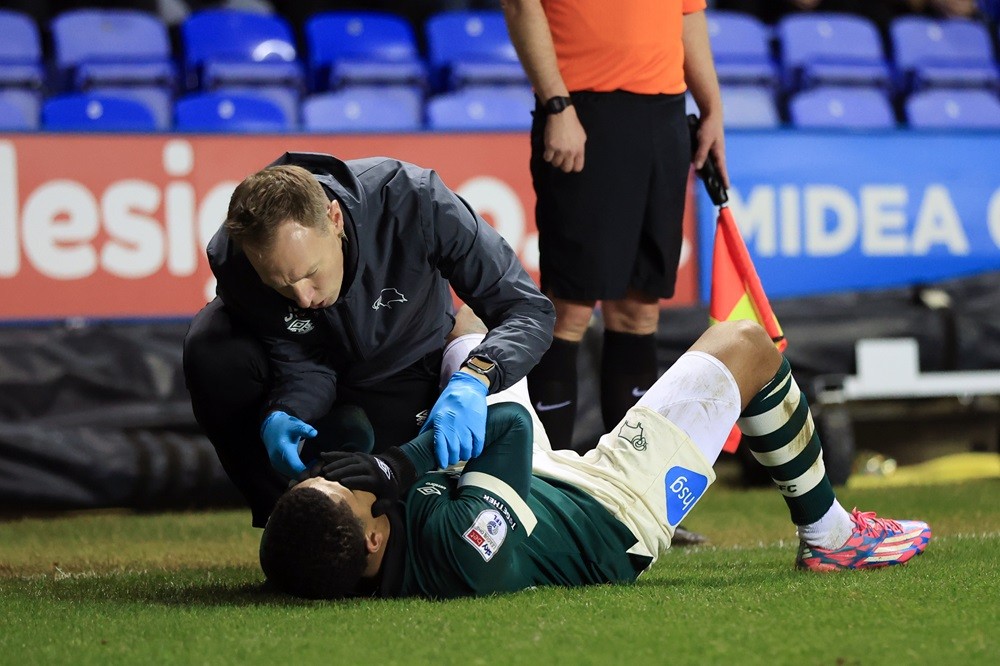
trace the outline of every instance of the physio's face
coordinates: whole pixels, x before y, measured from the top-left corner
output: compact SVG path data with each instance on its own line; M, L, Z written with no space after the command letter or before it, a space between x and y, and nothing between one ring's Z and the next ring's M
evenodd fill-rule
M339 297L344 275L344 253L340 234L343 228L343 218L338 203L333 201L328 208L324 227L307 227L294 220L285 220L279 227L273 243L267 249L247 248L246 254L261 280L267 285L302 308L320 309L331 306Z

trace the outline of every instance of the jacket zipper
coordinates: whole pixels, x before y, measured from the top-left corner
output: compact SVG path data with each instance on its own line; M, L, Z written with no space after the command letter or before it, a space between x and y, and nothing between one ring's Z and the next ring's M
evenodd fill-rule
M349 341L353 349L355 357L363 361L367 360L365 355L362 353L361 348L355 329L351 320L347 313L346 308L342 308L340 315L349 338Z

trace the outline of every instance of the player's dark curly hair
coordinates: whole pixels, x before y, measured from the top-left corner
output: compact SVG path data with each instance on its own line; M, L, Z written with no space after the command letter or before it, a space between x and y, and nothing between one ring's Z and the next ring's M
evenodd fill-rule
M313 488L291 489L279 499L265 527L260 546L260 564L267 579L281 590L292 595L314 599L342 598L349 595L356 589L367 560L363 527L360 520L344 501L335 501L319 490Z

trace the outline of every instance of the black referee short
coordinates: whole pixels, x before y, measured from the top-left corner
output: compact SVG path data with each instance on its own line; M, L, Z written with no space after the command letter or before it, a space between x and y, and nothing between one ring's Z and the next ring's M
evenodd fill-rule
M564 173L543 160L546 113L537 103L531 133L531 169L536 198L536 221L539 231L541 287L544 292L558 298L577 300L621 300L630 288L652 297L673 296L682 242L682 226L691 150L686 120L684 95L643 95L614 90L614 92L572 92L575 109L587 134L584 169L579 173Z

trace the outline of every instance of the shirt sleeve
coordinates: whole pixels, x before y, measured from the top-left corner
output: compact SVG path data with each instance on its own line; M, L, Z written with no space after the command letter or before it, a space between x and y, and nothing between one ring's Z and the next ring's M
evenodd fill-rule
M482 344L471 352L475 355L484 355L496 363L499 371L499 381L490 386L490 392L494 393L509 387L525 376L551 344L555 315L551 301L542 295L513 250L494 229L475 213L466 201L446 187L434 171L425 171L425 183L421 188L421 214L432 260L457 294L484 322L490 330Z
M706 0L683 0L682 5L682 14L689 14L704 10L706 9L707 5Z

